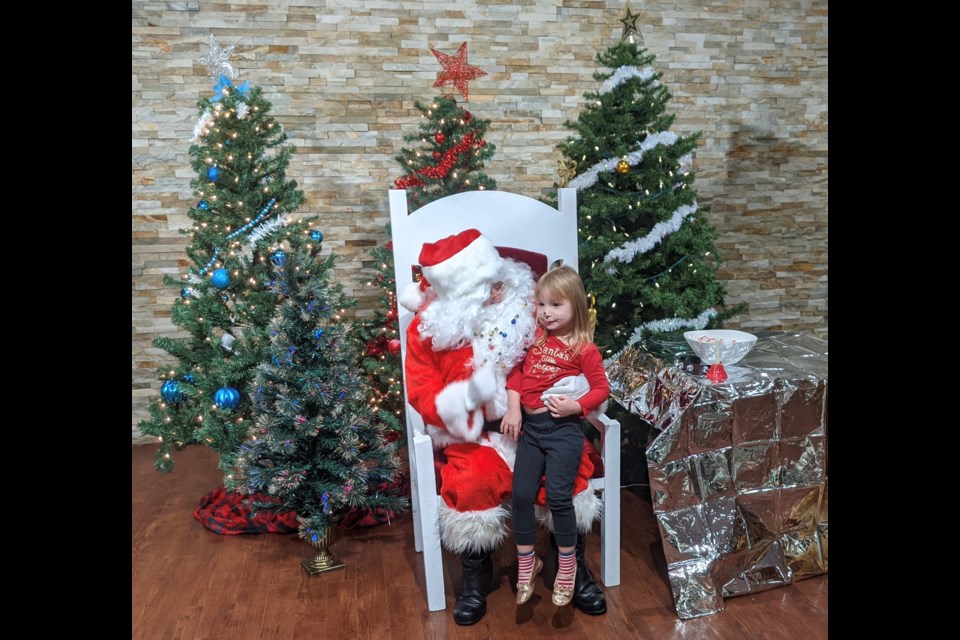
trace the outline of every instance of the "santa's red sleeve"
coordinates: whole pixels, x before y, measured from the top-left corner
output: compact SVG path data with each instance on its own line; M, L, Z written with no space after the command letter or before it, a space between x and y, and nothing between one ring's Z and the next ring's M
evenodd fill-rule
M422 416L425 424L444 428L456 437L475 442L482 434L483 418L482 412L469 401L467 388L472 371L472 347L468 346L462 348L438 351L433 350L430 339L422 340L419 331L419 315L408 326L406 359L404 372L409 404Z

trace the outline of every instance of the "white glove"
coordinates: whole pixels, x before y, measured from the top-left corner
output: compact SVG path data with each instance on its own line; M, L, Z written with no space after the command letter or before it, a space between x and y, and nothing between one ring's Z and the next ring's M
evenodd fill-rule
M473 375L469 380L466 395L467 410L472 410L495 398L499 387L503 385L498 381L493 365L480 367Z
M484 420L482 412L475 407L470 407L469 392L469 381L459 381L450 384L437 395L435 402L437 412L447 430L451 435L469 442L475 442L479 439L483 431Z
M569 376L561 379L553 386L542 393L541 397L541 401L546 402L547 398L558 395L565 395L573 400L577 400L590 391L590 387L585 375L581 374L576 376Z

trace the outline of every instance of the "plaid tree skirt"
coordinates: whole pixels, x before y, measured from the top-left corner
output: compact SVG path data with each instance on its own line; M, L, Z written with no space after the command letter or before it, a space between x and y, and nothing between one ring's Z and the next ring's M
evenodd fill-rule
M260 508L255 514L251 501L272 501L271 497L263 494L251 495L243 495L229 492L221 485L203 497L194 512L194 517L209 530L217 534L230 535L271 533L288 534L296 533L299 527L296 517L296 513L292 511L280 512ZM391 511L379 509L353 509L345 514L338 524L343 528L369 527L387 523L397 515ZM409 478L404 474L399 482L390 484L381 488L397 495L410 495Z

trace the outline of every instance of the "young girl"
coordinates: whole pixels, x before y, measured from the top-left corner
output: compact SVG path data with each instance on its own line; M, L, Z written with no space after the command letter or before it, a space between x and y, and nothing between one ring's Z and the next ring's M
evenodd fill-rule
M576 574L576 520L572 498L574 483L583 454L584 434L579 419L599 407L609 396L609 385L598 347L590 340L587 295L578 273L569 266L560 266L545 273L538 282L536 290L538 328L535 343L529 349L522 364L514 368L507 380L508 409L501 423L501 431L518 440L513 479L513 525L518 555L517 605L525 603L532 595L535 578L544 564L534 553L536 530L534 504L542 476L546 475L546 494L554 525L554 533L559 549L559 564L552 597L552 602L560 607L571 602ZM551 393L552 387L579 388L575 393Z

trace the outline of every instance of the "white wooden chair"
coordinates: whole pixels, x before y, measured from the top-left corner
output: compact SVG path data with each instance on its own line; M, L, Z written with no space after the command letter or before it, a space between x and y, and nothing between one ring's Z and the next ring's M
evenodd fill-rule
M389 190L389 199L397 290L411 282L422 246L469 228L476 228L497 247L508 247L544 254L550 266L558 259L578 270L578 253L575 188L559 189L558 210L524 195L500 191L474 191L457 194L434 201L408 215L406 190ZM423 552L428 606L430 611L443 610L446 606L438 515L438 499L432 444L420 415L406 401L406 422L411 474L411 498L416 552ZM600 526L601 549L600 578L606 587L620 585L620 423L604 415L590 420L601 434L601 452L605 476L591 480L592 489L602 492L603 509ZM414 315L400 307L399 326L403 364L407 353L406 330Z

